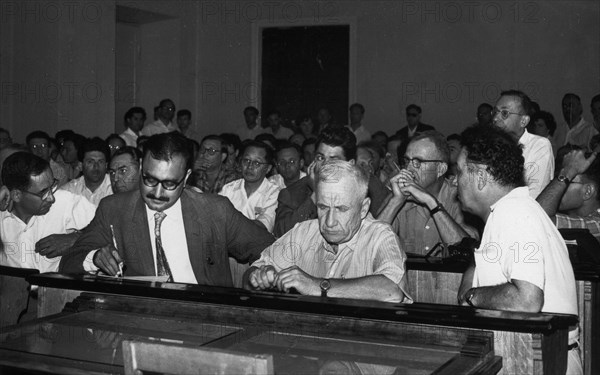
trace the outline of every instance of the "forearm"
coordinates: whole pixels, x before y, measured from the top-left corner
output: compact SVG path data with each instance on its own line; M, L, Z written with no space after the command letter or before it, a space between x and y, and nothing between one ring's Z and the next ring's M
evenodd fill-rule
M404 294L397 285L384 275L372 275L363 277L351 279L330 279L331 287L328 293L328 297L374 300L389 302L402 302Z
M526 294L512 282L508 283L492 286L474 288L471 301L474 306L478 308L512 311L537 312L541 311L543 303L543 297L541 302L537 299L531 298Z
M567 184L559 181L556 178L551 181L537 198L537 201L541 206L549 217L553 219L557 212L562 198L564 194L567 189Z
M468 290L472 288L475 268L475 264L472 262L465 272L464 272L459 289L457 298L459 304L463 304L465 298L465 294Z
M391 225L400 210L404 204L405 200L396 198L398 197L393 196L381 210L376 219L382 221Z
M444 210L440 210L432 216L436 225L438 232L443 243L448 244L453 244L459 242L466 237L471 237L471 235L465 231L461 225L447 212Z

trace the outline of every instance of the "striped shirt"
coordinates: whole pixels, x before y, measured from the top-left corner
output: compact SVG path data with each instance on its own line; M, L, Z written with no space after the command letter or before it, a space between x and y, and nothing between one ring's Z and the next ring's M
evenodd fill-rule
M593 236L600 242L600 208L596 211L584 217L580 216L571 216L563 214L557 213L556 216L555 223L558 229L566 228L571 229L575 228L578 229L588 229Z
M336 254L320 233L318 218L298 223L294 227L261 253L261 258L251 265L257 267L269 265L273 266L277 272L292 266L296 266L312 276L317 278L348 279L374 275L383 275L399 286L407 297L406 286L405 264L406 256L399 239L388 224L376 220L369 214L362 222L359 230L350 241L339 245Z

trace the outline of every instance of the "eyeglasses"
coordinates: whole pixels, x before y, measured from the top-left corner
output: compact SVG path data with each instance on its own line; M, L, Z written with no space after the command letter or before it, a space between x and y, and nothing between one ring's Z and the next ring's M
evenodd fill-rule
M263 165L268 165L271 163L266 163L254 160L248 159L249 158L245 158L241 160L242 165L246 167L250 167L251 166L255 169L256 169Z
M169 180L160 180L150 176L148 176L143 173L142 174L142 180L144 184L145 185L149 187L155 187L160 183L163 188L170 191L174 190L184 181L186 177L184 176L181 180L177 181Z
M444 162L441 160L424 160L417 158L410 158L406 156L402 158L404 166L408 166L410 162L415 169L419 169L420 168L422 163L423 163Z
M49 187L37 193L35 193L24 190L21 192L26 193L35 196L39 197L42 200L46 200L58 190L58 185L59 181L58 179L54 179L53 184Z
M512 112L506 109L501 109L494 108L492 112L492 116L494 117L499 113L502 119L505 120L511 115L516 115L523 116L524 114Z
M285 168L289 166L292 167L297 166L295 165L299 164L299 160L297 159L292 159L288 161L282 160L277 162L277 166L280 168Z
M171 107L163 106L162 108L168 111L173 112L177 109L175 107Z
M212 149L210 148L200 147L199 152L200 155L205 155L203 154L208 153L209 156L213 156L220 152L220 150Z
M112 150L116 151L117 150L121 149L121 146L115 145L108 145L109 149Z
M43 144L35 144L31 145L31 148L35 150L36 149L44 149L48 147L48 146L49 145L41 143Z

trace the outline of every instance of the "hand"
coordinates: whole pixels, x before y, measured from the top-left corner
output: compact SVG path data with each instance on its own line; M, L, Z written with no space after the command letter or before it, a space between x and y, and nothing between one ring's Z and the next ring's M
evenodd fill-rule
M458 304L462 306L470 306L466 301L467 293L471 290L471 286L469 285L461 285L458 292L457 296L458 300Z
M0 211L11 211L12 209L13 203L10 191L6 186L1 186L0 189Z
M312 295L316 296L320 294L320 285L319 287L320 280L311 276L298 267L297 266L293 266L280 271L277 275L274 282L279 290L287 293L292 288L294 288L303 295Z
M419 185L412 181L403 183L405 184L399 188L402 194L412 196L413 200L420 204L424 205L431 210L437 206L437 202L436 198L424 189Z
M573 150L566 154L563 159L562 170L564 175L571 180L579 174L584 173L591 164L596 158L596 153L592 153L589 158L586 159L583 150Z
M250 274L249 279L251 286L256 289L263 290L272 288L275 284L274 283L277 273L273 266L262 266L256 269Z
M391 178L389 182L392 188L394 198L402 200L402 202L406 199L409 194L408 192L403 192L402 189L406 184L410 182L414 182L414 175L409 170L403 169L397 174Z
M108 275L115 276L120 272L119 265L118 265L122 260L117 251L112 244L101 248L94 254L93 259L93 263Z
M316 173L317 163L318 162L314 161L308 166L307 171L307 175L311 184L311 185L313 191L315 190L316 178Z
M80 235L77 231L76 233L64 234L56 234L50 235L38 241L35 246L35 252L48 258L53 258L64 255L74 244L77 239L78 239Z

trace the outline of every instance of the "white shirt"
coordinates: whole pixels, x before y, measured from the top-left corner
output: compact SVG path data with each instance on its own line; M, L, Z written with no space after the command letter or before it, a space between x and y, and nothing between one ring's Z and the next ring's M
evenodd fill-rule
M173 277L174 282L198 284L190 260L182 212L181 199L178 199L174 205L163 212L167 215L162 222L160 229L162 245ZM146 210L155 270L155 275L157 270L156 255L156 248L154 228L155 228L155 220L154 215L156 211L150 210L146 205Z
M144 126L140 132L140 135L149 136L153 136L151 135L166 133L174 131L179 131L178 126L171 121L166 125L159 119L151 123Z
M550 141L546 138L529 133L525 130L518 142L523 146L524 168L525 166L524 176L526 185L528 186L531 197L535 199L549 183L553 177L554 173L554 157Z
M230 200L234 207L250 220L257 220L264 224L268 231L272 233L274 225L276 208L278 203L277 198L281 189L275 184L265 178L258 189L248 198L244 185L244 178L229 183L224 186L219 195L225 196Z
M93 193L85 184L84 176L72 180L67 183L59 188L63 190L69 191L74 194L83 196L87 199L96 207L97 207L101 199L112 194L113 194L112 188L109 175L106 174L102 183Z
M347 127L352 131L356 138L357 144L364 141L370 141L371 139L371 134L362 124L355 130L353 130L351 125L347 125L346 127Z
M61 257L47 258L35 252L35 244L40 240L52 234L67 234L83 228L93 219L95 212L95 207L81 196L77 196L67 191L58 190L54 195L55 201L46 215L38 216L32 216L27 225L11 212L5 211L0 211L0 232L3 248L0 252L0 265L19 268L30 268L37 269L41 272L57 272Z
M594 128L592 123L588 122L582 117L580 121L566 133L565 144L569 143L569 144L581 146L584 150L588 149L591 138L599 132Z
M285 184L284 179L281 174L272 175L269 179L270 182L278 186L281 190L287 187ZM300 174L299 179L301 179L307 175L305 172L301 171L300 170Z
M555 226L541 207L528 193L524 186L513 190L493 205L482 235L481 245L474 253L476 266L473 279L473 287L501 285L513 279L526 281L539 287L544 293L544 302L541 312L561 313L577 315L578 310L574 275L565 242Z
M280 126L277 132L278 133L274 133L272 128L268 128L268 133L273 134L273 136L277 139L283 139L288 140L294 133L291 129L281 126Z
M264 133L270 133L270 129L266 129L262 128L258 123L254 128L250 129L244 124L243 126L238 128L235 133L238 134L242 141L247 139L251 139L254 140L257 135Z
M126 129L126 130L119 135L125 142L127 146L136 147L137 147L137 141L138 135L133 131L129 128Z

